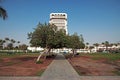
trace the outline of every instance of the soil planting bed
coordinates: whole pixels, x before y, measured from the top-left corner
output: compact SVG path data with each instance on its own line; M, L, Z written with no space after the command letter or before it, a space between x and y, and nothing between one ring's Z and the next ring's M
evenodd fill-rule
M120 62L119 61L115 63L114 61L114 64L110 63L107 63L109 62L105 59L94 60L90 58L92 57L84 56L76 56L78 57L69 58L68 60L79 74L85 76L113 76L117 75L120 70L120 66L116 64L120 64Z
M26 56L19 56L21 57L9 58L2 58L0 64L0 76L36 76L41 73L42 70L43 72L52 61L54 58L47 58L46 60L42 59L40 59L44 62L40 64L36 64L37 55L36 57Z

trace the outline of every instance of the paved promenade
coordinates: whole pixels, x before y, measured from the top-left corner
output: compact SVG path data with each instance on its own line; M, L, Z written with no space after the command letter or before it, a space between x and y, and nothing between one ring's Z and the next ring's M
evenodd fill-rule
M70 64L65 58L62 54L58 54L55 59L49 66L43 74L40 79L43 80L80 80L80 78L78 74L77 73Z

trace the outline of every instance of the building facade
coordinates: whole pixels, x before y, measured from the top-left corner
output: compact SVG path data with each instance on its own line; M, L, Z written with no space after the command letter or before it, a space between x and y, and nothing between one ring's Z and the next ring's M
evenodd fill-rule
M52 24L56 25L57 26L57 30L63 29L64 31L65 29L66 34L68 34L67 25L67 14L65 13L51 13L50 15L50 19L49 23Z

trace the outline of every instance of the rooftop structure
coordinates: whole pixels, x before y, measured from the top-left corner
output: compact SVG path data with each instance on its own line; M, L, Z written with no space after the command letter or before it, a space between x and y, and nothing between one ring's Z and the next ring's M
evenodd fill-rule
M49 23L52 24L56 25L58 30L62 29L66 31L66 34L68 34L67 25L67 14L65 13L51 13L50 15L50 19Z

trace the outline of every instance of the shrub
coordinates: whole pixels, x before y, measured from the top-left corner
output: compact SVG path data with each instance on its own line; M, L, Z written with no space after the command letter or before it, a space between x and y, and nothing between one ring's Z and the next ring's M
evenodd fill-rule
M45 70L46 69L41 69L43 70L38 71L36 75L39 76L41 76Z
M44 62L40 60L35 62L37 63L35 64L42 64Z

